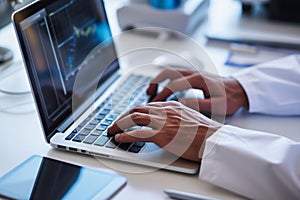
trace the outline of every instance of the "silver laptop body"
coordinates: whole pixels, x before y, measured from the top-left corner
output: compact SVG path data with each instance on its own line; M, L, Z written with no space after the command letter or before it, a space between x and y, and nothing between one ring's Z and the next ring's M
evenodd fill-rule
M189 161L181 159L151 143L118 144L108 137L106 129L125 111L137 105L147 103L148 98L145 94L145 90L152 77L159 72L159 69L148 70L142 69L124 73L120 68L118 59L107 18L103 1L99 0L45 0L37 1L14 13L13 21L23 56L29 80L31 84L46 140L52 146L59 149L123 161L158 168L191 174L198 173L199 163Z

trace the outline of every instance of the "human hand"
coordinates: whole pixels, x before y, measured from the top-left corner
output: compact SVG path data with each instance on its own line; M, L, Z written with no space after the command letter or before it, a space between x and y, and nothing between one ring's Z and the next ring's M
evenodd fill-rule
M195 161L199 161L202 155L205 139L212 134L222 126L221 124L210 119L198 112L178 102L171 101L169 102L153 102L143 106L137 106L124 115L119 119L108 129L108 133L114 136L116 142L124 143L139 142L152 142L164 149L180 157ZM153 129L140 129L128 131L125 130L135 126L146 126Z
M149 86L147 90L147 94L154 97L152 100L153 102L166 100L170 95L178 91L183 91L192 88L199 89L203 91L205 97L204 99L196 98L185 98L179 99L179 101L189 107L201 112L206 113L211 113L221 115L231 115L235 113L239 108L248 106L248 101L246 93L242 87L235 79L231 78L225 78L214 75L196 71L182 70L178 70L169 68L164 70L156 77L151 81ZM158 84L166 80L170 80L161 92L157 94Z

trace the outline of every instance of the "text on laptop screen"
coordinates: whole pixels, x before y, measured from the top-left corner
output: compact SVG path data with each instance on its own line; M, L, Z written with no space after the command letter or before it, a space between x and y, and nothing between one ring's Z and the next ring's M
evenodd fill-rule
M64 119L74 111L74 96L76 99L75 109L90 96L93 94L94 90L93 84L99 86L119 67L113 41L111 37L111 33L104 9L103 2L99 0L57 0L50 3L44 8L29 16L19 23L28 59L27 62L29 75L34 77L34 92L38 94L37 103L42 116L43 125L51 131ZM77 88L73 90L80 73L84 80L79 81Z

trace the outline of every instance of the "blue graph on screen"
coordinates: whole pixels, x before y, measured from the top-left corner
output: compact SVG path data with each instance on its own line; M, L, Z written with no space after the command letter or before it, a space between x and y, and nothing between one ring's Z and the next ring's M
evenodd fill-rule
M95 35L96 31L97 31L97 27L96 24L94 24L85 28L82 28L74 26L73 27L74 34L75 34L77 38L84 37L88 37L90 35Z
M66 83L70 78L74 77L79 70L81 70L82 64L92 50L105 41L111 38L111 32L108 23L101 21L101 17L97 16L97 10L94 10L93 1L73 0L57 11L49 15L52 30L55 36L56 52L58 57L59 70L62 78L62 82Z
M73 76L76 71L81 69L80 68L80 64L84 61L82 60L79 61L75 59L82 56L77 55L79 54L77 53L83 51L78 49L83 47L87 50L89 50L89 52L95 47L99 44L107 40L111 37L110 30L107 23L100 22L96 22L88 24L86 26L82 27L73 26L73 35L70 36L67 40L62 43L61 42L60 48L65 50L64 51L68 54L66 55L67 59L66 66L67 64L68 69L65 69L66 77ZM84 47L81 43L89 43L92 45L90 46ZM86 55L86 53L82 54L80 55Z

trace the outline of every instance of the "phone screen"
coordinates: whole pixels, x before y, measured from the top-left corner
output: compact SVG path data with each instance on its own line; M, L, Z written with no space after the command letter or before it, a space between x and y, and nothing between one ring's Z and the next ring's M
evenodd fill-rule
M0 195L13 199L42 199L46 200L65 199L91 199L95 198L100 199L108 199L126 183L126 178L119 175L101 171L90 169L44 157L38 156L33 156L5 175L0 178Z

